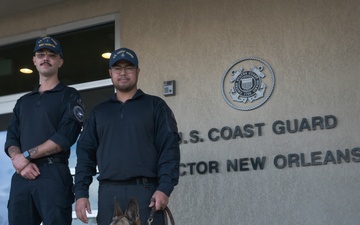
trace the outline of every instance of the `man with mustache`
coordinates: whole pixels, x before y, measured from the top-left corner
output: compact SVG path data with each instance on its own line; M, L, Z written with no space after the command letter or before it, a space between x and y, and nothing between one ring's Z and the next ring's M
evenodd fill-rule
M85 223L89 222L86 213L91 213L89 198L89 187L96 172L96 166L98 166L99 174L98 210L97 225L108 225L112 220L114 209L114 196L125 206L133 196L138 200L141 224L145 224L153 208L159 211L154 214L152 225L164 225L163 209L167 206L170 194L178 183L180 154L179 147L179 138L176 120L170 108L160 97L150 95L137 88L137 83L140 71L138 64L138 59L134 51L127 48L119 48L112 53L109 63L109 73L116 92L110 99L97 105L92 111L89 118L85 123L83 131L77 144L77 160L75 180L76 213L78 218Z
M13 110L13 115L8 127L5 147L5 151L11 159L16 172L12 177L10 193L8 204L8 219L10 225L28 224L26 225L53 224L67 225L72 223L72 205L74 201L73 182L68 165L68 159L70 155L70 148L76 141L82 126L84 115L82 100L77 90L67 86L59 81L58 70L64 64L62 49L57 39L50 37L41 37L36 40L34 51L33 62L39 72L40 83L34 90L18 99Z

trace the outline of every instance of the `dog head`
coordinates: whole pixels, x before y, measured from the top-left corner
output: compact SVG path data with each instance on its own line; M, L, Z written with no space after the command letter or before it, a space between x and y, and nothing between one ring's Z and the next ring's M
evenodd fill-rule
M117 201L116 197L115 196L114 203L115 208L114 211L114 216L110 225L140 225L139 208L137 201L134 197L129 201L128 205L124 214L123 214L121 209Z

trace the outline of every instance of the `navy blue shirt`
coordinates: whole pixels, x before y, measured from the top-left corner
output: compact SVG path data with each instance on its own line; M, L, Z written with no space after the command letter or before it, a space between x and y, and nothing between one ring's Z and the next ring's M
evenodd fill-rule
M8 127L5 145L5 151L8 155L7 149L11 146L16 146L20 148L22 152L28 150L41 144L50 139L61 147L63 151L56 154L68 158L70 154L70 147L74 144L77 139L82 126L84 116L83 105L80 95L76 89L69 87L60 82L55 88L41 93L38 91L38 87L31 92L18 99L13 110L13 114Z
M171 110L161 98L145 94L139 89L133 97L133 98L123 103L117 100L116 94L110 99L96 106L91 113L89 119L85 122L84 129L77 143L77 162L75 180L75 193L76 199L84 197L89 197L88 191L93 177L96 173L96 165L98 165L99 174L98 181L125 181L133 178L140 177L158 178L159 185L157 189L163 192L169 196L178 182L179 176L179 165L180 159L179 138L176 121Z

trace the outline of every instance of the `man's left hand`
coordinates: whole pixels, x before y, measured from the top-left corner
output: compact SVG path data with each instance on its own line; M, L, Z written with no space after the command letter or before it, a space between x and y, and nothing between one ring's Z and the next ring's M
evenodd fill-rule
M15 167L16 172L19 173L30 163L30 161L26 159L23 155L24 154L17 154L12 158L12 162L14 169Z
M152 196L149 207L151 208L155 206L155 210L161 210L165 209L168 204L169 198L166 194L160 191L155 191L155 192Z

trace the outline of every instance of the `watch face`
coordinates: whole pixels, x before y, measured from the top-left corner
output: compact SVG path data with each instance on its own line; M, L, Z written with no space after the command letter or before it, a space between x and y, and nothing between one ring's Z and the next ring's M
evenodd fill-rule
M29 151L24 151L26 152L23 152L24 157L28 159L30 158L30 156Z

